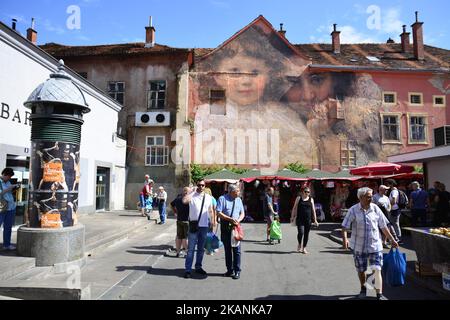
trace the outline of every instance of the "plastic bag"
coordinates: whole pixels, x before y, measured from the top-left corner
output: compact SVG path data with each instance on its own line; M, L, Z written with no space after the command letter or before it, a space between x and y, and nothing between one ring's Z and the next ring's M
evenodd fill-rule
M233 228L233 238L234 238L238 241L240 241L244 239L244 234L243 229L240 223Z
M275 220L275 221L272 222L270 229L270 239L273 240L281 240L282 238L281 224L280 222Z
M382 271L386 281L389 285L394 287L401 286L405 284L406 270L406 257L405 253L401 253L397 248L395 249L391 249L388 254L384 253L383 256L383 264Z

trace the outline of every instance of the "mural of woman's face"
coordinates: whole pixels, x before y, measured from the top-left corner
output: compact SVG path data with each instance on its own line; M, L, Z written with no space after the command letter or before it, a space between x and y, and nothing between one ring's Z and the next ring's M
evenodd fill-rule
M319 103L329 98L333 98L333 89L334 85L333 80L331 74L327 73L307 73L302 74L299 78L295 79L295 84L291 88L286 94L286 97L289 102L297 102L310 104Z
M224 59L220 64L218 70L221 72L226 72L227 76L221 75L216 80L220 86L226 90L226 98L239 105L257 105L260 101L263 95L268 77L268 72L269 70L264 61L240 54L228 59Z

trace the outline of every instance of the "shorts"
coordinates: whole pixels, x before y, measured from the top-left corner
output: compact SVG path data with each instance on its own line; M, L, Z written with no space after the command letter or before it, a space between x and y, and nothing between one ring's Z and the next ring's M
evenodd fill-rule
M188 237L189 226L189 222L187 221L177 221L177 238L180 239L187 239Z
M381 252L369 253L357 253L355 252L353 256L354 258L355 266L358 272L364 272L368 269L368 265L374 270L380 270L382 269L383 261L383 253ZM369 260L369 265L368 263Z
M268 225L271 225L274 220L274 216L275 215L271 214L267 216L264 216L264 220L266 221Z

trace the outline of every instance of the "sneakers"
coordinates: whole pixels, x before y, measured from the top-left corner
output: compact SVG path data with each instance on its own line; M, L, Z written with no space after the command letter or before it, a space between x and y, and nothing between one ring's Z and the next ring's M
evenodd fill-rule
M13 245L11 245L7 247L3 247L4 250L11 251L16 250L16 247Z
M234 271L228 271L222 275L225 277L230 277L234 276Z
M201 268L197 269L196 268L195 272L202 275L207 275L207 272Z
M237 271L237 273L236 271L232 277L232 279L236 280L240 278L240 271Z
M363 299L367 297L367 289L364 287L365 288L361 288L361 290L358 296L359 299Z
M191 273L189 272L185 272L184 277L184 278L189 279L187 278L191 278Z
M389 300L382 294L377 294L377 300Z

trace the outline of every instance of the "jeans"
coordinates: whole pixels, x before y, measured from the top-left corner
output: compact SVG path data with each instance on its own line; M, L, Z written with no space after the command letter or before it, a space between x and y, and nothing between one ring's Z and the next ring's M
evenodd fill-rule
M166 217L166 202L164 201L159 201L158 206L158 208L160 216L161 223L165 223Z
M188 250L185 262L185 272L191 272L194 256L195 247L197 246L197 254L196 258L195 269L199 269L202 268L202 262L204 254L205 248L206 237L210 227L199 227L199 231L193 233L189 232L188 237Z
M3 213L0 213L0 228L3 224L3 247L8 247L11 245L11 241L12 227L14 223L15 219L15 208L14 210L10 210Z
M422 227L426 226L426 209L413 209L411 210L412 220L412 227L413 227L417 226L417 222L419 218L420 219L420 223Z
M229 229L226 223L225 226L221 228L221 241L223 242L225 255L226 267L228 272L234 271L235 272L241 272L240 266L241 262L241 247L240 243L237 247L232 247L231 244L232 231Z
M393 226L398 238L400 239L401 237L400 219L400 209L396 209L398 210L392 210L389 214L389 220Z

